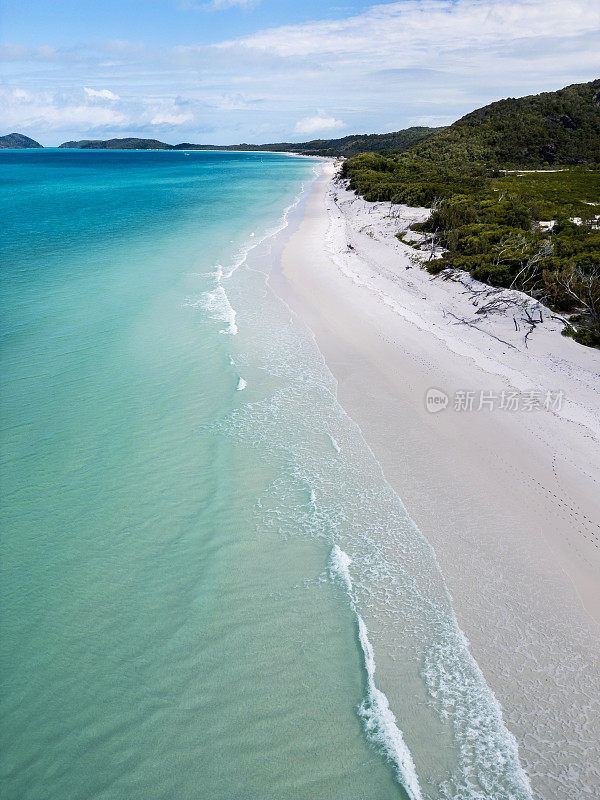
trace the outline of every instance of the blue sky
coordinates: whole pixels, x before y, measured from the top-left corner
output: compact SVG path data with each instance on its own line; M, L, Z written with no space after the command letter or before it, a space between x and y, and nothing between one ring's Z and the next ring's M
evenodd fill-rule
M443 125L492 100L548 90L600 76L600 3L596 0L409 0L375 3L362 0L280 0L104 0L92 3L73 0L2 0L0 17L2 72L0 108L4 132L21 131L49 146L68 139L139 135L175 142L223 143L293 141L363 132L384 132L418 124Z
M2 0L3 39L38 46L49 44L57 46L68 46L94 38L103 39L134 39L152 45L188 45L218 41L244 35L270 27L307 22L317 19L337 19L351 16L375 4L361 0L305 0L301 2L289 0L265 0L261 2L213 3L209 0L102 0L92 2L79 0L22 0Z

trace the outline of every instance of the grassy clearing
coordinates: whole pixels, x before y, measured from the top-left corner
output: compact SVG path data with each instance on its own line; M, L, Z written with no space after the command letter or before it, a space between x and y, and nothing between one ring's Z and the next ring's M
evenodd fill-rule
M496 193L514 201L528 206L534 219L541 220L549 220L561 217L578 217L584 220L589 220L600 215L600 170L564 167L559 171L550 171L511 173L503 173L493 181L492 186Z

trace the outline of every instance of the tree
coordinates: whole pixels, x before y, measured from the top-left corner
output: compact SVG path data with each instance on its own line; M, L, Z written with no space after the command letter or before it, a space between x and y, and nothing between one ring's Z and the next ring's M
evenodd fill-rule
M593 324L600 323L600 266L596 265L584 272L580 267L571 264L557 273L556 280L564 290L589 316Z

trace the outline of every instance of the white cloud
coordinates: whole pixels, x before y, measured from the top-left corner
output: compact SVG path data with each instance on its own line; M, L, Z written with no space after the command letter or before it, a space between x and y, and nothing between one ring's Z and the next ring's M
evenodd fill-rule
M214 98L211 103L217 109L231 111L245 111L252 108L256 104L257 100L249 101L241 94L237 93L235 94L225 94Z
M45 91L33 93L20 88L9 90L0 90L0 106L4 126L32 132L47 131L67 131L73 134L70 138L87 138L124 130L131 131L133 135L146 131L151 132L152 126L180 126L192 122L194 118L193 108L188 108L189 102L180 97L142 98L125 103L114 93L107 90L86 90L86 95L92 102L82 103L77 101L82 94L79 88L69 94ZM102 100L110 100L110 104L95 102L98 98Z
M413 67L415 59L423 66L440 68L437 63L423 58L426 53L452 53L465 52L472 47L505 46L511 42L557 36L566 37L588 32L600 27L600 4L595 0L406 0L372 7L365 12L345 19L331 20L269 29L238 40L246 46L288 57L324 54L335 57L363 57L367 52L376 64L384 63L387 68L394 66Z
M36 48L32 48L15 44L8 43L0 45L0 59L5 62L29 60L32 61L55 61L64 59L66 53L57 51L55 48L48 46L43 46Z
M75 129L85 132L99 128L105 128L115 129L122 128L129 124L129 120L122 114L107 108L84 105L55 105L31 102L27 105L25 113L17 113L5 112L4 116L5 126L29 129L52 130L57 131Z
M234 7L236 6L241 7L247 7L256 5L261 0L212 0L208 5L216 9L220 9Z
M27 103L33 100L33 95L29 92L22 89L13 89L13 96L14 100L18 102Z
M330 132L345 127L345 122L336 119L332 116L325 116L324 112L319 111L317 115L310 117L306 117L298 121L295 126L294 131L296 134L310 135L318 133Z
M131 123L125 115L108 108L98 107L92 107L85 105L67 105L65 106L45 106L37 109L37 119L45 121L49 126L59 129L64 129L70 126L74 126L84 130L91 128L121 128Z
M186 10L197 10L210 11L219 10L236 7L250 8L256 6L262 0L209 0L209 2L196 2L193 0L182 0L181 7Z
M194 117L191 113L178 114L170 111L158 111L150 118L150 125L171 125L175 126L184 124L192 121Z
M96 104L82 104L75 99L80 96L80 91L68 96L45 91L33 93L17 87L16 89L0 91L0 105L4 125L16 129L26 129L34 132L45 131L80 130L83 134L92 129L121 129L131 123L127 114L114 108Z
M71 109L71 119L78 116L83 86L119 86L120 99L85 93L91 126L93 109L106 108L130 123L132 135L158 135L161 126L177 126L177 135L192 140L199 132L196 120L200 120L214 143L281 141L297 136L308 137L341 129L353 133L399 129L418 122L438 124L449 122L493 100L558 89L566 84L591 80L600 74L600 3L596 0L406 0L378 4L352 16L261 30L249 36L208 44L155 47L141 42L118 41L89 43L81 48L24 47L19 44L0 46L0 55L19 64L19 69L9 63L7 73L14 76L14 89L29 93L35 99L0 98L0 111L5 124L17 131L32 119L33 106ZM69 131L70 139L93 134L83 122ZM43 135L43 119L53 120L51 110L39 117L40 130L28 130L35 139ZM185 105L173 99L173 86L185 99ZM35 62L49 62L51 70L40 70ZM94 87L91 93L115 92ZM199 7L210 0L192 0ZM327 111L313 113L315 105ZM121 131L127 122L115 122Z
M118 95L107 89L97 90L88 87L84 87L84 91L89 99L95 99L95 98L113 101L116 101L120 99Z

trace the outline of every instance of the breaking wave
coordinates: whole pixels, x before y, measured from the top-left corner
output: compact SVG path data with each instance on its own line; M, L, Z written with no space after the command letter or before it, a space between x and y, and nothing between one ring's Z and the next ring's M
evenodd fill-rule
M342 581L354 613L366 677L366 690L358 711L368 736L395 766L398 781L412 800L532 800L528 778L520 764L516 740L504 724L501 709L472 655L457 622L433 550L411 520L400 499L388 483L360 431L336 401L336 384L312 338L294 325L288 310L268 293L260 294L254 283L264 280L263 269L245 270L228 287L244 316L245 367L269 376L270 391L257 402L243 404L216 424L222 432L280 460L281 471L256 502L257 525L286 537L308 535L335 544L329 555L329 574ZM410 720L411 752L406 745L395 715L415 694L419 697L418 717ZM375 683L376 653L380 672L385 664L387 683L387 696ZM416 721L423 729L413 730Z
M340 580L344 586L357 620L359 639L361 645L367 679L367 689L366 696L360 706L359 713L364 723L367 736L384 752L386 756L395 766L397 778L409 796L410 800L423 800L416 771L412 756L404 741L402 733L396 723L396 719L390 708L387 696L377 688L374 680L375 664L373 648L369 640L366 626L356 607L349 567L352 562L350 558L337 544L333 546L330 556L329 567L331 576Z

